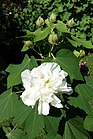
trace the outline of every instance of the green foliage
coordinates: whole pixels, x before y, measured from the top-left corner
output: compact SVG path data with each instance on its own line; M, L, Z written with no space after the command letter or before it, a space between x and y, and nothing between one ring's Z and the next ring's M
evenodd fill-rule
M88 130L89 131L93 131L93 117L92 113L88 115L84 121L84 125L83 123L84 128Z
M77 139L79 138L82 139L80 138L85 139L90 139L90 138L87 132L83 127L83 119L79 117L75 117L77 118L70 119L68 122L67 120L64 133L63 139Z
M40 29L40 28L34 32L35 37L34 38L34 42L36 42L44 39L48 36L50 32L50 28L48 27L43 30Z
M92 104L91 106L91 102L93 97L93 92L92 94L93 90L93 79L89 78L87 79L86 77L86 84L81 84L76 87L75 90L78 94L78 96L74 98L75 97L70 97L70 99L69 103L74 106L76 107L80 107L79 108L84 110L86 113L90 113L93 109Z
M33 56L30 60L29 57L26 55L22 63L18 65L16 65L10 64L6 70L6 71L10 73L7 80L7 87L9 88L20 83L21 83L21 75L20 75L22 71L26 69L30 69L30 71L33 67L37 66L37 64Z
M58 22L55 26L60 32L64 32L69 33L69 32L66 25L61 21L58 21Z
M22 131L21 129L16 129L12 131L11 132L6 134L6 135L8 138L9 139L20 139L20 138L24 139L28 139L27 135L23 132Z
M50 117L44 117L44 121L46 128L46 129L48 133L48 137L50 135L51 137L51 135L55 138L57 135L58 128L60 120L59 116L58 118L49 116Z
M4 92L4 93L0 95L0 122L10 117L13 117L13 112L18 100L17 99L17 95L14 93L13 93L11 89L8 90Z
M93 54L92 53L88 55L83 58L83 59L86 63L86 64L89 69L89 73L92 78L93 76L93 63L92 65L93 58Z
M7 87L5 92L0 95L0 127L2 127L5 133L7 138L12 139L69 139L91 139L92 137L90 133L93 133L93 77L93 64L92 66L93 57L92 52L93 48L92 41L93 37L92 30L93 32L92 26L93 22L92 13L92 1L81 0L75 1L76 0L71 1L69 0L65 1L57 0L30 0L24 4L17 8L15 3L10 4L10 9L6 4L2 5L3 12L1 17L7 17L5 18L1 18L0 25L2 29L0 39L2 44L7 45L11 48L9 44L11 43L11 39L5 40L6 37L2 37L3 28L5 33L7 32L7 25L9 26L8 34L12 28L10 23L16 23L18 29L25 32L21 35L17 35L17 31L16 29L14 37L17 36L17 39L21 39L24 43L23 49L20 48L20 53L24 55L23 60L18 58L18 62L15 62L15 64L10 64L3 73L7 75ZM20 96L23 91L21 77L21 72L27 69L31 70L41 64L43 62L55 62L59 64L61 68L68 73L67 80L71 85L73 92L71 96L64 94L60 96L63 106L63 110L55 108L50 106L50 111L49 115L45 116L38 114L37 103L34 108L24 105L20 97ZM88 66L90 74L83 75L80 67L81 62L80 59L87 63L82 63ZM5 63L2 59L1 55L1 67ZM4 22L6 18L8 22L7 24L8 25ZM87 56L87 51L91 52L91 55L90 52ZM12 35L10 32L10 39ZM42 22L38 20L38 19L42 20ZM39 24L35 21L39 21Z
M70 50L62 49L57 52L55 62L57 62L68 74L69 72L69 74L71 78L72 79L83 80L82 76L81 75L78 63L79 63L78 59L76 58ZM73 65L74 63L74 67Z

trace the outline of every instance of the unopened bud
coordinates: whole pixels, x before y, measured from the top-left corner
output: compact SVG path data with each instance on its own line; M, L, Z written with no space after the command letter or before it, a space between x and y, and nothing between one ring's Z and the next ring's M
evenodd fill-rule
M40 26L44 25L44 19L41 17L39 17L36 22L37 27L38 26Z
M49 26L49 22L50 23L48 19L46 19L45 22L47 25L48 26Z
M51 44L57 44L58 40L58 35L53 32L49 35L48 42Z
M24 41L24 46L30 48L34 47L33 46L33 44L29 39L28 41Z
M56 20L56 16L53 12L50 16L50 22L55 22Z
M28 41L24 41L24 45L21 51L24 52L28 50L29 49L34 47L32 42L29 40Z
M85 51L84 50L80 50L80 54L79 57L84 57L85 55Z
M73 18L67 22L67 26L70 28L74 26L75 23Z

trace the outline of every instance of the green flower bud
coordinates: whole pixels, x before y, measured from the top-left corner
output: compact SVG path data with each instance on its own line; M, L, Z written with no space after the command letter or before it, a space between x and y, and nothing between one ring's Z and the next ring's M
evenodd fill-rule
M79 57L84 57L85 55L85 51L84 50L80 50L80 54Z
M80 53L78 51L74 50L73 53L76 57L79 57Z
M33 47L33 43L29 40L28 41L24 41L24 43L25 47L32 48Z
M75 23L73 18L67 22L67 26L70 28L74 26Z
M80 58L85 56L85 51L83 50L78 51L74 50L73 53L76 57L80 57Z
M24 45L21 51L23 52L29 50L27 49L33 48L33 44L30 40L28 41L24 41Z
M50 23L48 19L46 19L45 22L47 25L48 26L49 26L49 22Z
M58 35L53 32L49 35L48 42L51 44L57 44L58 40Z
M36 22L37 27L38 26L40 26L44 25L44 19L41 17L39 17Z
M53 12L50 16L50 22L55 22L56 20L56 16Z

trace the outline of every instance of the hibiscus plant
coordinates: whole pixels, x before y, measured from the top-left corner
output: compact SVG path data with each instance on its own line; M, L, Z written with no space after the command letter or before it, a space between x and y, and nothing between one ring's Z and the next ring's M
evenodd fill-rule
M26 34L25 36L21 36L24 42L24 45L21 51L26 54L21 64L11 64L7 67L6 72L9 73L7 80L7 90L0 95L0 122L3 129L6 134L6 137L10 139L72 139L92 139L91 133L93 130L93 79L89 75L88 67L86 70L86 63L80 60L86 55L85 49L93 49L93 46L90 41L82 40L74 36L70 31L69 26L61 21L57 20L55 13L53 13L45 20L41 17L38 18L36 22L36 30L32 32L28 30L25 30ZM81 70L83 66L83 71ZM86 74L84 71L85 68Z

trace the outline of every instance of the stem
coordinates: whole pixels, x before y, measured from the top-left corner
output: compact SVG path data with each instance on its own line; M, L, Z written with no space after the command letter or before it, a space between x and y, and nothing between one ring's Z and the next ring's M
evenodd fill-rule
M44 56L33 48L32 48L43 60Z
M53 44L50 51L49 52L49 57L51 57L51 52L53 51L54 45L55 44Z
M43 59L35 59L38 61L43 61Z
M15 93L22 93L24 91L18 91Z
M53 54L52 52L51 55L53 58L54 59L56 59Z
M18 126L18 122L14 127L9 134L14 131L17 127Z

